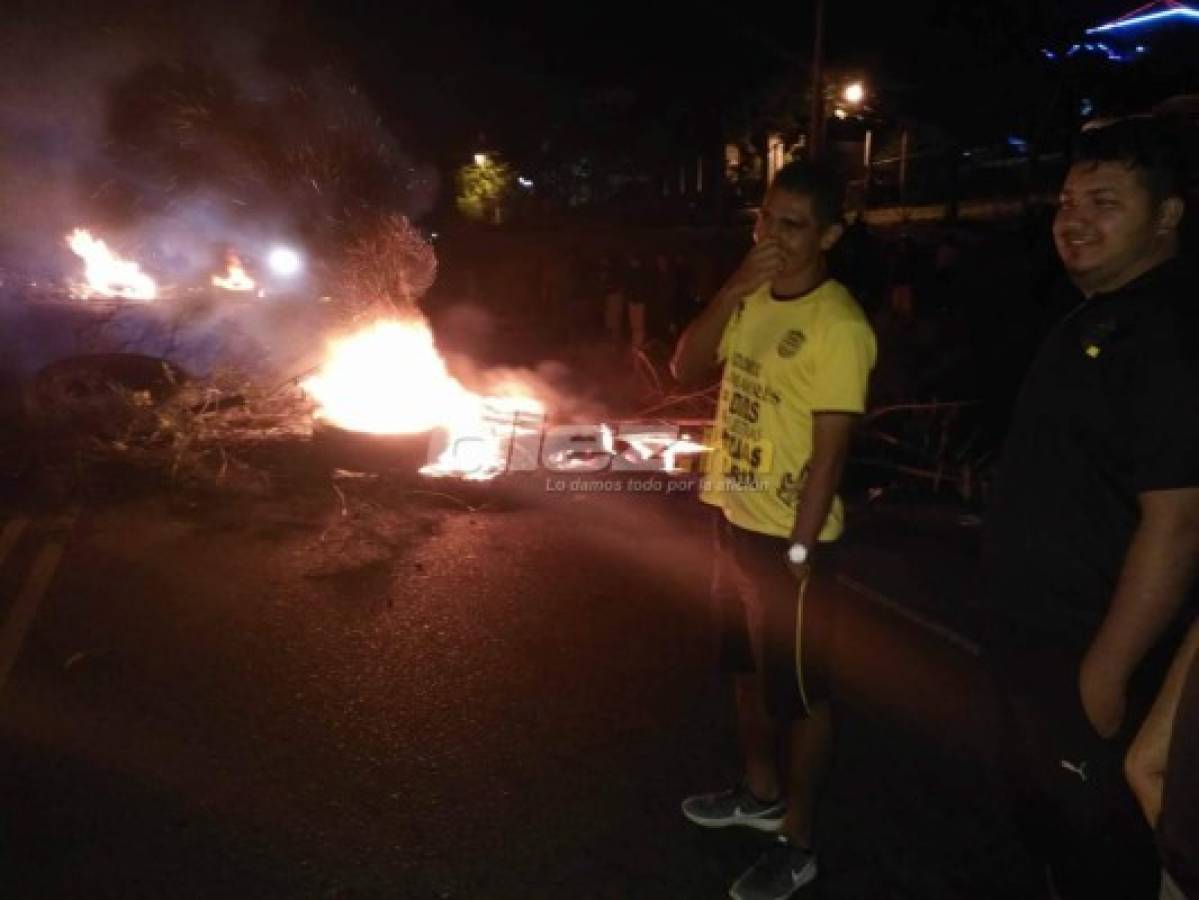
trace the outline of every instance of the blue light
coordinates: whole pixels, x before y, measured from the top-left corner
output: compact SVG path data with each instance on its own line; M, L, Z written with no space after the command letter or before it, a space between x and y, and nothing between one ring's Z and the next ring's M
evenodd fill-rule
M1149 23L1171 18L1180 18L1194 20L1199 20L1199 10L1188 7L1173 7L1173 8L1130 18L1113 21L1087 30L1087 34L1094 34L1115 31L1128 28L1132 28Z
M1023 153L1027 151L1028 145L1027 141L1017 136L1007 136L1007 141L1008 145L1018 152Z
M1127 63L1134 59L1133 51L1124 52L1106 43L1085 42L1071 45L1065 52L1066 57L1073 57L1080 54L1101 54L1108 62L1117 63ZM1048 58L1056 58L1049 55L1052 51L1042 50Z
M1044 57L1050 60L1056 60L1057 56L1054 52L1047 49L1042 49L1042 53Z

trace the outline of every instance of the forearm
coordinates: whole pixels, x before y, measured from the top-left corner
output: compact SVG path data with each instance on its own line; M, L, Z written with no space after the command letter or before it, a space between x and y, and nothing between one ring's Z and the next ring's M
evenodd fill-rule
M821 459L813 459L809 466L808 474L799 501L790 539L810 548L815 545L827 519L839 486L845 459L842 453Z
M1186 679L1199 647L1199 619L1191 627L1183 644L1174 658L1161 689L1130 748L1125 765L1127 779L1151 826L1155 826L1161 811L1162 795L1174 720Z
M1088 651L1088 657L1116 678L1126 681L1181 608L1195 575L1199 532L1194 523L1167 525L1143 520L1136 532L1126 555L1118 585L1107 614Z
M1183 643L1177 652L1149 716L1157 724L1172 725L1173 715L1180 701L1189 671L1199 649L1199 619L1191 626Z
M690 324L680 337L671 361L671 370L677 380L684 384L691 384L700 380L717 365L717 354L725 328L740 298L725 286L712 300L698 318Z

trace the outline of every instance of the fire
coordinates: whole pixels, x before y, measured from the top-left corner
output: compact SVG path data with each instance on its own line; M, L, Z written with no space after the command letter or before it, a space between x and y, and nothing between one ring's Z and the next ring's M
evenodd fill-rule
M232 253L227 255L225 276L213 275L211 281L214 286L226 290L236 292L249 292L255 290L257 286L255 280L249 276L239 258L236 254Z
M436 461L420 470L426 475L455 475L476 480L491 479L505 470L513 437L531 429L520 422L531 418L539 424L546 410L541 402L510 383L504 396L485 396L471 392L450 374L435 347L431 331L423 319L381 320L359 332L331 344L326 362L319 373L305 380L302 387L317 402L317 417L346 430L378 434L417 434L443 428L446 436L446 449Z
M154 300L157 295L157 286L154 279L142 272L137 263L117 256L102 240L95 238L87 229L77 228L66 238L69 248L85 262L85 273L86 283L75 285L75 294L85 299L95 297L116 298L145 301Z

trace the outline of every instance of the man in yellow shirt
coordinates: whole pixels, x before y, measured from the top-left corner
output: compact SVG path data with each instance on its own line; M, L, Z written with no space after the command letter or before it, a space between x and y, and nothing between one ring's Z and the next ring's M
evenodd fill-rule
M868 378L877 352L868 320L844 286L828 277L825 255L841 236L842 185L830 172L807 162L794 162L782 168L765 196L754 233L755 247L679 342L671 367L681 382L696 382L723 364L712 458L702 499L720 509L717 592L722 614L722 665L734 674L745 778L734 789L687 798L682 809L689 820L706 827L744 826L781 833L777 843L732 886L733 900L782 900L816 877L812 838L815 797L829 763L832 734L826 680L832 602L821 576L830 545L843 530L843 511L837 493L855 419L865 408ZM746 590L727 591L731 579Z

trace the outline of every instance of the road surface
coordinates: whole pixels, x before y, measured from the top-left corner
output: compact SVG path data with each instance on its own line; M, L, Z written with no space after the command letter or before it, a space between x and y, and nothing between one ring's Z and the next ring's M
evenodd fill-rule
M721 785L737 774L728 697L714 670L706 598L709 521L692 498L655 491L549 491L531 475L522 483L483 487L313 478L252 496L153 491L121 496L12 501L0 510L0 649L8 647L0 687L0 879L4 898L132 898L717 898L760 851L762 836L695 829L677 811L684 794ZM821 878L802 898L1036 898L1029 864L991 807L977 750L988 742L962 596L972 577L973 534L953 517L900 510L865 511L853 579L863 599L849 620L838 762L822 803Z

